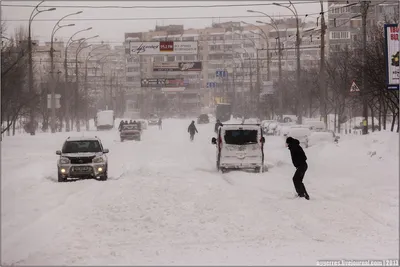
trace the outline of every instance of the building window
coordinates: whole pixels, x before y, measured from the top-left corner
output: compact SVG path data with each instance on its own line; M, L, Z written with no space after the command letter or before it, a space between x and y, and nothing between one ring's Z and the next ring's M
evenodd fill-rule
M167 56L167 62L171 62L175 61L175 56Z
M186 61L191 61L196 60L196 55L185 55L183 60Z
M350 39L350 32L346 31L332 31L334 32L330 32L330 39Z
M361 28L362 24L362 20L358 19L359 20L351 20L350 22L351 28Z
M130 68L127 68L127 72L132 72L136 73L139 72L139 68L135 67L137 68L132 67L128 67Z
M350 11L350 7L346 7L344 5L343 7L339 7L333 8L331 12L334 14L338 14L349 13Z

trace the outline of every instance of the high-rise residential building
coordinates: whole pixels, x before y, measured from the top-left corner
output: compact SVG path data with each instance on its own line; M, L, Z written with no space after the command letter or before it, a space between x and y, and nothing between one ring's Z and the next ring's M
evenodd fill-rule
M330 52L335 52L343 50L346 47L353 47L362 40L362 27L361 6L360 1L352 0L346 2L339 2L332 0L328 0L328 33ZM374 26L379 26L383 27L383 23L392 21L399 16L399 6L398 2L389 0L380 2L376 1L370 2L367 15L367 32Z

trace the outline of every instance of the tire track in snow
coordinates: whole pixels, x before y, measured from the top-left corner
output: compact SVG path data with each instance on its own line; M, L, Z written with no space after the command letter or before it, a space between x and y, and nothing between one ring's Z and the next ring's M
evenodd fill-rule
M3 262L12 261L12 264L20 264L24 262L33 254L51 244L53 239L57 233L62 232L62 228L69 219L78 213L92 206L94 201L107 186L106 182L101 182L95 181L96 183L93 188L93 184L89 184L77 192L71 194L59 205L31 222L17 233L3 240ZM92 196L91 201L88 201L87 196ZM13 259L8 261L7 258Z

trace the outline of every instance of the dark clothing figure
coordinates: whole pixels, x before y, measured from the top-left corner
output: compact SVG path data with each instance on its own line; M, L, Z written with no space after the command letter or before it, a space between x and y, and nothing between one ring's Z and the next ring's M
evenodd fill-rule
M192 123L189 125L188 130L189 134L190 132L190 140L193 141L195 133L198 133L197 129L195 125L195 123L193 120Z
M118 130L121 131L123 126L124 125L125 125L124 121L121 120L119 125Z
M308 168L308 166L306 162L307 158L304 151L300 145L300 141L291 137L286 138L286 143L290 151L293 164L295 166L296 170L296 171L293 177L293 181L295 189L299 197L304 197L308 200L309 200L309 196L303 183L303 179L306 172Z
M215 133L218 133L218 130L220 126L224 126L223 125L220 121L221 120L217 120L217 122L215 124L215 130L214 128Z
M129 123L129 124L133 124L134 123L131 119Z
M159 118L158 123L159 128L161 131L162 127L162 120L163 119Z

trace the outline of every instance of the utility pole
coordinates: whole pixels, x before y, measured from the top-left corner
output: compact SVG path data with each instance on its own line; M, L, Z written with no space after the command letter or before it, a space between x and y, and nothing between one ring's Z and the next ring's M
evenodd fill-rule
M256 103L255 108L255 116L260 117L260 102L261 84L260 66L259 61L259 49L256 48L256 59L257 77L257 90L255 96Z
M361 4L362 27L362 91L361 91L363 106L363 115L364 119L363 126L363 132L362 130L363 135L369 134L368 133L368 101L367 97L368 87L366 79L366 57L367 33L366 29L367 19L367 15L370 1L362 1Z
M249 98L250 102L250 106L254 105L253 94L254 96L253 82L252 75L253 77L252 68L252 61L250 57L249 64L249 68L250 74L249 72L250 78L250 93ZM250 108L246 108L246 110L250 110ZM250 114L245 114L248 116L250 116Z
M78 115L78 110L79 104L78 106L79 98L79 78L78 63L78 59L79 47L81 46L78 46L78 49L76 53L75 70L76 79L75 92L75 107L74 105L75 110L74 115L76 124L76 128L79 133L80 130L80 123Z
M70 113L69 106L70 100L69 102L70 94L70 90L68 80L68 73L67 58L67 54L68 48L66 45L64 56L64 74L65 78L64 89L64 94L65 116L66 128L66 132L69 132L70 130Z
M282 57L282 53L281 42L280 38L279 29L277 29L278 47L278 62L279 66L278 67L279 78L278 79L279 83L280 101L279 100L280 109L279 107L280 113L280 118L283 122L284 108L284 96L285 96L284 92L284 88L282 85L282 61L281 63Z
M28 38L28 42L29 70L28 80L29 88L29 93L32 94L34 93L33 86L34 88L33 81L33 66L32 49L31 30L31 23L29 23ZM35 135L34 113L35 106L34 108L35 101L31 99L30 112L30 121L29 119L30 125L30 135ZM33 97L33 95L30 96Z
M55 87L54 68L54 55L53 40L53 36L51 36L51 45L50 49L51 65L51 72L50 70L51 76L51 121L51 132L54 133L56 132L56 126L55 128L56 120L56 111L55 102L56 104L55 97Z
M325 61L325 38L326 28L324 14L323 4L323 0L320 0L321 11L320 16L321 14L321 36L320 41L321 39L320 52L320 113L323 118L325 125L327 125L327 111L326 100L327 96L326 85Z
M296 29L297 27L296 34L296 51L297 61L296 74L297 80L296 78L297 84L297 88L299 92L298 104L298 108L297 112L298 118L297 122L298 124L302 124L303 110L303 92L301 84L301 78L300 74L301 70L300 59L300 42L301 42L300 38L299 23L299 19L297 15L296 17Z
M88 96L89 95L88 92L88 70L87 61L89 60L86 60L85 63L85 80L84 84L85 96L86 102L87 100L85 111L85 121L86 131L89 131L89 122L88 111L89 107Z

